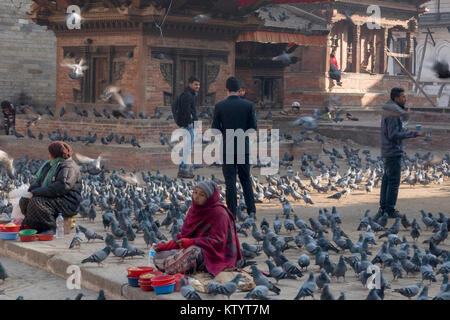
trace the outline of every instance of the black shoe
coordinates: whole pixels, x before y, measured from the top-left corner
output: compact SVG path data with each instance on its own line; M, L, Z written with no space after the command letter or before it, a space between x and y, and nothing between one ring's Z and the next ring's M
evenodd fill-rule
M388 214L388 218L393 219L402 217L400 215L400 212L397 210L395 210L395 211L391 213L386 213Z
M177 178L187 179L191 179L195 177L195 175L193 173L186 170L180 169L178 173Z

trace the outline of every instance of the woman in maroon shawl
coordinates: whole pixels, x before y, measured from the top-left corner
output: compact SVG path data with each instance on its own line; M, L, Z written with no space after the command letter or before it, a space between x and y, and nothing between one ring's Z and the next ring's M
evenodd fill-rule
M177 241L173 241L158 244L155 249L157 252L154 257L154 261L157 268L169 274L182 273L192 273L205 270L215 276L225 269L234 269L237 261L242 259L239 241L237 234L235 220L234 216L224 204L220 202L220 196L218 187L213 181L207 180L199 183L194 189L192 206L190 207L180 234L177 235Z

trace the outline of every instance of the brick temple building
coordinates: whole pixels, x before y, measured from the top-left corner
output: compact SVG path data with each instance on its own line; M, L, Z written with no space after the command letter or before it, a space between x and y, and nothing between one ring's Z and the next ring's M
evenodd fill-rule
M423 106L429 104L424 97L413 92L410 80L385 52L388 47L399 58L406 69L414 74L414 37L416 33L418 16L424 11L420 0L375 1L381 12L378 28L370 29L367 23L371 14L367 9L374 1L252 0L59 0L33 0L30 17L34 22L53 31L56 37L56 117L44 116L35 130L36 135L41 131L45 137L56 129L67 130L71 136L84 136L89 132L98 134L97 143L88 146L78 145L79 152L96 158L100 151L113 167L129 167L137 169L171 167L170 150L159 143L159 132L169 135L177 127L172 120L166 120L171 102L184 88L190 75L195 74L202 82L199 98L199 106L211 106L226 97L225 80L233 74L245 81L249 98L258 108L276 110L289 105L294 101L300 101L306 113L324 105L325 98L341 96L342 107L363 110L377 109L388 99L390 89L395 86L405 87L410 97L408 106ZM165 115L159 119L142 120L97 118L92 116L93 106L99 111L118 107L112 100L106 103L100 99L101 92L110 84L119 86L134 96L133 112L151 115L161 106ZM105 137L112 133L129 138L134 134L143 146L139 149L123 144L99 145L100 137ZM339 87L329 77L330 53L334 48L337 52L338 63L343 72L343 86ZM71 4L81 7L81 29L70 30L66 25L67 9ZM69 77L71 70L61 64L68 61L78 62L82 57L89 67L81 79L75 80ZM288 66L272 59L294 44L296 61ZM47 143L45 139L27 147L26 151L38 157ZM263 121L261 116L258 122L260 128L286 128L282 121ZM17 126L19 132L26 134L27 116L19 116ZM299 151L290 144L280 146L280 152L304 152L306 147ZM88 118L76 116L73 111L75 106L90 113ZM13 140L8 141L11 152L19 152ZM59 110L64 106L66 110L65 118L59 118ZM210 126L209 119L203 119L204 130Z

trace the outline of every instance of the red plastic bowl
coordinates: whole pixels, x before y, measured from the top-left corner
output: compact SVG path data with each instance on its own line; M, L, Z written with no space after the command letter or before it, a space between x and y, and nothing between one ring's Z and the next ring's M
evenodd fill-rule
M143 282L140 280L138 281L140 288L144 291L154 291L152 286L151 283Z
M12 226L6 227L8 226L4 225L2 227L2 232L19 232L20 230L20 225L17 225L13 227Z
M38 240L41 241L49 241L53 240L54 235L52 234L37 234Z
M143 274L150 272L151 272L155 269L152 267L129 267L131 268L127 268L128 276L134 278L138 278Z
M161 275L153 278L152 279L152 286L165 286L171 284L173 284L175 281L175 277L172 275Z
M36 240L36 235L19 235L21 241L24 242L31 242Z

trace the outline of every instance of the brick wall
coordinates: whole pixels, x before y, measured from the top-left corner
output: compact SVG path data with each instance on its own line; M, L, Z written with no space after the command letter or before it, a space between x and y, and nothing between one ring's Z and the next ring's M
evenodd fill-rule
M27 103L31 103L35 106L50 105L55 105L56 79L56 38L53 32L46 29L46 27L38 26L28 19L25 13L32 0L22 0L23 6L19 9L14 6L10 0L1 0L0 6L0 100L9 100L14 103L19 103L18 99L21 91L32 100ZM14 1L15 5L19 2Z
M222 100L226 97L225 82L229 76L234 75L235 45L234 41L193 39L187 38L175 38L165 37L164 42L157 36L153 35L143 36L138 32L127 32L126 36L121 33L94 33L86 35L79 34L62 36L58 38L58 51L57 101L58 109L65 104L73 101L73 88L80 89L80 84L78 80L73 80L69 78L70 69L60 66L63 56L63 46L85 46L84 41L87 37L93 40L91 46L134 46L134 58L121 60L125 62L125 69L121 80L114 83L124 88L132 94L136 99L134 110L136 114L142 111L149 115L153 114L156 107L164 105L163 96L164 91L172 93L171 86L164 79L159 66L165 61L151 58L151 47L187 48L208 50L206 49L229 51L228 63L221 66L219 74L215 82L209 87L209 92L216 92L216 101Z

